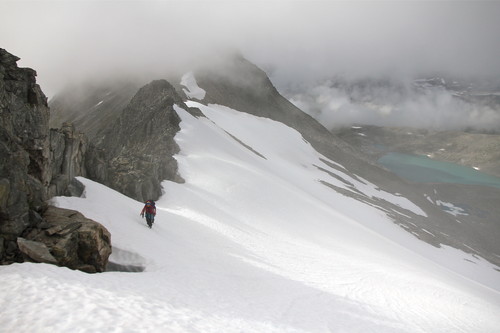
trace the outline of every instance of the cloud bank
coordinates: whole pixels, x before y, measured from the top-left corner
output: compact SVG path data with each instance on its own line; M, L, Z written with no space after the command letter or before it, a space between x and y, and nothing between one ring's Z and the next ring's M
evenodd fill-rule
M500 2L404 2L268 1L4 1L0 3L0 46L22 58L21 65L38 70L40 84L49 97L70 82L86 79L141 73L160 76L170 70L187 71L198 62L224 53L229 49L239 50L249 59L266 70L280 90L297 84L314 83L338 75L356 78L382 76L405 77L438 72L451 73L457 76L500 76L500 43L497 35L500 30Z
M490 132L500 132L500 94L486 94L470 91L464 93L459 90L448 89L443 86L432 86L424 87L413 81L387 80L363 80L355 81L338 78L313 85L305 85L299 88L285 90L285 94L291 102L314 117L327 128L332 129L355 125L398 126L403 126L442 130L478 130Z

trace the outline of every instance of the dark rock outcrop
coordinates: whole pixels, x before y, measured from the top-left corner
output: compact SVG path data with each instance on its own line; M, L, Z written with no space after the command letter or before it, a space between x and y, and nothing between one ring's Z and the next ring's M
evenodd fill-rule
M17 242L19 249L22 253L30 259L36 262L43 263L56 264L58 263L45 244L40 242L33 241L18 237Z
M83 133L76 132L72 123L64 123L61 129L50 129L50 143L51 173L52 177L49 188L48 195L49 198L57 195L72 195L71 190L68 188L75 178L75 177L80 176L86 177L85 158L88 148L88 141L86 137Z
M48 206L43 215L43 221L35 227L25 231L22 237L17 237L17 244L23 261L54 264L90 273L101 272L105 271L111 251L111 236L108 230L100 224L85 217L77 211Z
M16 62L20 59L0 48L0 195L0 234L4 239L6 250L5 255L10 257L16 255L11 251L18 248L15 241L18 236L35 221L29 217L36 214L44 209L47 196L47 187L50 181L49 130L48 126L49 116L49 110L46 98L35 81L36 72L26 68L18 68Z
M50 103L55 112L50 118L53 125L66 121L74 123L78 131L82 131L89 139L87 144L81 140L80 146L85 152L83 156L85 169L74 172L106 185L128 196L141 201L156 199L162 194L161 181L168 180L183 182L177 171L177 162L172 156L178 152L178 147L173 138L179 130L180 119L172 106L177 105L197 116L201 116L201 112L188 108L184 103L182 98L171 84L165 80L155 80L138 90L136 84L124 82L87 84L57 95ZM58 180L54 180L54 185L57 189L66 187L67 177L60 186ZM73 146L77 144L76 137Z
M111 236L108 230L100 224L92 220L86 218L78 211L57 208L50 205L43 215L44 223L37 228L30 231L25 237L34 243L43 244L50 252L55 259L58 265L80 270L91 273L98 272L103 272L106 268L111 251ZM48 262L39 258L35 258L31 253L27 255L36 262ZM35 255L41 253L36 251Z
M49 130L49 110L46 97L36 83L36 72L32 69L18 68L16 62L20 59L0 48L0 251L0 264L30 260L38 262L57 263L61 265L90 272L104 271L111 250L109 233L98 223L73 214L54 217L55 208L47 206L47 199L55 195L76 194L83 192L82 186L73 177L87 175L84 166L88 143L82 134L76 133L72 125L65 124L62 129ZM49 225L54 225L62 229L49 235L39 231ZM78 224L73 221L76 217Z
M110 187L128 196L141 201L149 199L157 199L161 194L161 181L168 180L183 182L177 172L177 163L172 156L180 150L174 140L174 136L180 129L179 125L180 119L174 109L174 104L187 109L187 108L173 86L165 80L158 80L150 83L139 90L114 124L103 136L94 141L96 147L87 155L87 169L89 177Z

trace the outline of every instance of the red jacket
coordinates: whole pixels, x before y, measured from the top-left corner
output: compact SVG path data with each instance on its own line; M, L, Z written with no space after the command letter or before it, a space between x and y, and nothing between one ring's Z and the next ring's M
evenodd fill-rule
M149 203L146 203L146 204L142 210L141 213L142 216L144 213L153 214L151 215L156 215L156 207L153 205Z

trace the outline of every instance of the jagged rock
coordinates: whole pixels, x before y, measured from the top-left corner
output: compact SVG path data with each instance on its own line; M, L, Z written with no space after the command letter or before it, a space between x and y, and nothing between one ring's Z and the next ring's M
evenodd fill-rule
M64 123L62 129L50 129L50 146L52 173L53 177L49 188L49 198L58 195L68 195L68 188L75 176L80 176L87 177L85 166L85 157L88 147L88 143L84 133L77 133L72 123Z
M153 81L138 90L138 84L122 81L89 84L77 87L71 87L55 97L51 102L52 115L51 120L52 124L60 124L64 121L74 122L75 126L89 137L89 144L84 158L86 177L106 185L126 195L138 200L155 199L161 195L161 181L168 180L179 182L183 181L177 172L177 161L171 156L178 152L178 148L173 138L179 129L179 118L173 108L174 103L197 117L204 116L199 109L187 107L175 87L165 80Z
M36 262L42 263L57 264L58 262L50 252L46 245L40 242L32 241L19 237L17 241L18 246L21 252Z
M45 231L46 234L50 236L56 235L62 237L67 235L73 232L78 229L82 226L82 224L78 222L72 222L74 223L69 223L65 225L57 225L50 228Z
M18 68L16 62L20 59L0 48L0 157L0 221L0 233L8 242L4 245L12 248L11 244L27 227L32 227L34 222L30 220L30 211L39 211L44 209L47 196L46 187L50 180L48 130L49 111L46 98L35 80L36 71L26 68ZM4 255L10 255L10 251L5 251Z
M111 250L111 237L109 231L103 226L97 222L86 218L80 213L76 211L49 206L43 215L49 228L32 230L27 237L31 240L45 245L56 260L58 265L80 270L91 273L104 271L106 267Z
M75 178L73 178L70 182L66 190L65 196L82 197L84 194L85 186L79 181Z
M88 147L87 140L83 134L76 132L73 125L68 123L63 124L62 128L49 130L49 110L46 97L36 83L34 70L26 68L18 68L16 62L20 59L0 48L0 157L0 248L0 263L22 262L28 257L36 261L55 263L77 269L95 272L104 270L111 249L109 232L97 223L79 215L78 219L85 222L74 221L70 218L58 218L57 222L51 221L53 208L44 213L50 215L44 219L41 215L47 208L46 199L56 195L82 195L84 188L74 177L79 176L86 176L85 158ZM41 241L54 254L55 260L51 259L42 245L23 240L22 235L34 241ZM51 235L47 235L41 230L51 229L56 224L61 228Z
M152 82L140 89L130 102L116 122L96 144L97 147L90 152L87 159L87 167L90 178L105 184L118 191L128 196L141 201L158 198L161 194L161 180L183 181L177 173L177 163L173 156L180 150L174 140L174 136L180 129L179 125L180 119L174 109L174 104L187 109L185 105L173 86L165 80L158 80Z

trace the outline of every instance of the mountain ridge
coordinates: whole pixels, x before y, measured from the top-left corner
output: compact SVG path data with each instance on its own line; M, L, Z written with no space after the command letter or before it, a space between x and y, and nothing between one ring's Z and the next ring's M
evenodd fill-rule
M391 215L394 222L420 239L437 247L446 244L470 253L472 247L480 255L493 263L500 264L500 257L495 256L500 250L496 244L496 237L500 237L494 216L497 209L489 204L489 200L483 201L467 195L468 191L482 191L481 187L466 187L456 184L413 184L403 180L379 166L361 151L333 134L309 115L300 110L278 92L265 72L238 54L208 68L199 68L192 73L198 89L204 90L205 94L201 101L193 97L193 101L200 102L204 105L219 104L247 113L281 122L295 129L320 153L345 167L334 166L348 177L365 179L383 190L409 199L423 209L428 216L424 217L401 209L387 201L372 198L350 190L346 191L332 184L324 183L325 186L373 206L382 206L384 213ZM119 176L112 187L140 200L152 196L156 198L161 192L160 182L166 173L156 171L140 172L141 159L140 148L134 158L135 162L127 168L126 150L121 149L121 153L110 159L102 156L90 160L92 165L98 165L107 159L104 165L113 159L116 163L113 172ZM459 216L460 222L457 228L457 218L450 214L435 201L429 201L428 196L436 192L443 194L442 201L456 205L466 204L477 209L469 210L470 215ZM181 81L178 77L169 91L176 103L185 110L191 110L183 103L191 99L185 92ZM135 127L121 120L116 122L115 127L119 127L121 122L129 128L122 139L114 139L111 150L130 146L128 137ZM155 106L156 112L145 107L135 108L126 107L123 113L130 113L133 109L146 118L161 110ZM167 173L171 175L164 179L183 182L177 176L175 159L171 158ZM99 176L93 175L90 179L97 179L106 184L111 184L109 175ZM478 218L486 227L482 230L476 230L474 226ZM147 139L136 137L137 142L146 142L153 139L149 134ZM174 145L166 150L170 156L176 151ZM176 132L172 129L167 140L172 140ZM158 161L161 155L158 150L153 160ZM487 190L490 195L497 196L495 190ZM196 116L203 116L203 112L196 110ZM350 184L345 177L342 182ZM99 143L106 147L105 140ZM108 170L101 166L99 170ZM481 214L487 210L490 214ZM173 112L168 105L168 112Z

